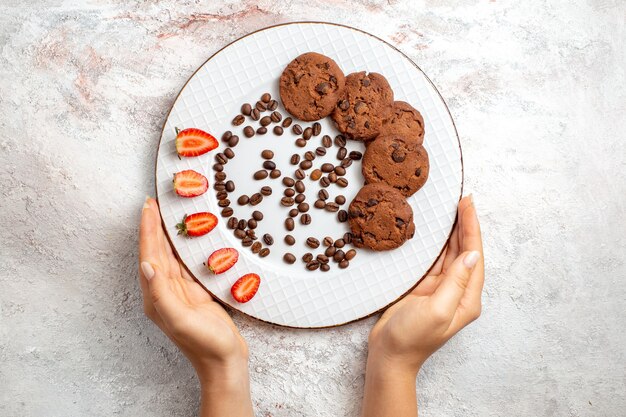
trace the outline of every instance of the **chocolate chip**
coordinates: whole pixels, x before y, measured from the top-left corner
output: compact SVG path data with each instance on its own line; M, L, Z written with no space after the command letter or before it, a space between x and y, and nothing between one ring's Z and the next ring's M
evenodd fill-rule
M333 240L330 236L326 236L323 240L323 245L327 247L332 245L334 241Z
M348 214L346 210L340 210L337 215L338 221L341 222L346 222L348 219Z
M328 202L330 203L326 203L325 207L325 211L326 210L330 212L337 212L339 209L339 205L333 202Z
M259 256L261 257L265 257L269 255L270 253L270 249L268 248L264 248L259 252Z
M330 185L330 181L328 177L325 176L321 178L319 182L320 186L324 187L328 187Z
M226 191L231 192L235 191L235 185L233 181L230 180L225 183L225 187Z
M311 217L309 214L305 213L306 214L302 214L302 215L300 218L300 223L304 225L309 225L311 222Z
M294 230L295 224L293 219L291 218L287 218L285 221L285 226L288 231L290 231Z
M290 117L288 117L284 119L282 123L282 127L285 128L289 127L292 123L292 120L294 120Z
M244 115L240 114L236 116L235 117L232 121L232 124L235 126L240 126L245 120L245 119Z
M416 169L415 172L415 176L419 177L420 176L421 176L422 169L420 168L422 167L420 167Z
M272 122L277 123L281 121L282 119L282 115L280 112L274 111L273 112L270 117Z
M257 221L253 218L252 218L248 220L247 225L249 229L255 229L258 225Z
M247 116L249 116L250 115L252 110L252 106L248 103L246 103L241 106L241 113Z
M306 170L310 169L312 166L312 161L307 159L301 161L299 166L300 166L301 169Z
M294 204L294 199L291 197L282 197L281 200L281 205L287 207L293 206Z
M346 178L342 177L342 178L337 179L336 184L341 187L344 188L348 186L348 181Z
M295 172L295 177L300 180L305 178L306 176L305 172L301 169L297 169Z
M277 169L273 169L272 171L271 169L269 176L271 177L269 178L275 179L280 177L282 173L281 172L281 171Z
M320 190L318 193L318 197L322 200L325 200L329 198L329 194L328 191L324 190Z
M338 151L336 156L338 160L342 160L345 158L346 158L347 153L347 149L345 147L341 147Z
M272 161L265 161L263 164L263 168L264 168L268 170L272 170L276 168L276 164Z
M256 180L261 180L267 178L268 174L269 173L265 170L259 170L254 173L253 178Z
M339 147L345 147L347 142L346 143L346 138L342 135L340 134L336 136L334 140L335 145Z
M326 135L324 135L321 142L323 147L326 148L328 148L332 146L332 140L330 136Z
M278 136L280 136L282 135L284 131L282 127L280 126L275 126L273 129L273 133Z
M292 132L296 135L300 135L304 132L303 131L302 127L298 124L294 124L292 128Z
M362 153L358 151L351 151L349 154L349 158L353 160L358 160L362 159Z
M254 128L251 126L246 126L243 130L244 135L248 138L250 138L254 136L255 132Z
M302 134L304 139L308 141L312 136L313 132L312 128L310 127L306 127L308 128L305 128Z
M294 237L292 235L288 234L284 237L284 241L287 245L292 246L294 245L296 241Z
M349 101L344 99L339 102L338 106L341 110L346 111L349 107Z
M239 137L236 135L232 135L228 141L228 146L233 147L237 146L237 145L239 142Z
M331 90L331 87L329 83L327 82L321 82L323 83L319 83L315 88L315 91L320 95L324 95L328 94Z
M263 200L263 196L259 193L254 193L250 198L250 199L249 203L253 206L258 205Z
M252 252L256 254L261 250L262 246L261 242L257 242L259 241L255 242L254 242L251 247Z
M257 134L262 135L266 134L268 130L266 127L262 126L256 130L256 132Z
M396 223L396 227L401 227L405 224L404 220L400 218L396 218L395 225Z
M323 209L324 208L326 204L323 200L319 199L315 201L314 206L315 207L319 209Z
M284 253L283 259L286 263L291 264L295 263L296 259L295 255L294 255L291 253L286 253L285 255Z
M313 136L318 136L321 132L321 125L319 122L315 122L312 126L312 132Z
M357 114L361 114L365 112L367 108L367 106L364 102L360 101L359 101L355 104L354 108L354 112Z
M282 181L283 184L288 187L293 187L295 184L295 180L289 177L284 177Z
M307 143L305 139L301 138L297 138L295 142L295 145L299 147L305 147Z
M363 86L368 87L370 84L370 79L366 77L364 78L363 78L361 82Z
M397 149L392 152L392 160L397 163L399 163L403 162L406 158L406 154L402 151L399 149Z
M268 186L263 186L260 191L263 196L268 196L272 194L272 188Z
M255 220L260 221L264 218L264 216L262 212L255 210L254 212L253 210L252 216Z
M260 112L257 108L253 108L251 112L250 116L252 120L257 121L260 119Z
M241 195L238 199L237 201L239 205L245 205L249 203L249 197L246 195Z
M313 237L309 237L306 241L307 246L308 246L314 249L318 248L320 244L319 240Z
M367 207L372 207L380 203L379 202L377 199L369 198L366 204Z
M309 211L309 204L305 202L300 202L297 207L299 211L299 212L304 213Z
M221 216L224 217L228 217L232 216L233 212L233 209L230 207L225 207L221 212Z

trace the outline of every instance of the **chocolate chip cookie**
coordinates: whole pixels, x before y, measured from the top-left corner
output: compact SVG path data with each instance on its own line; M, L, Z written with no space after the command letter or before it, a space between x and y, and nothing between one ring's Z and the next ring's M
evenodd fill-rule
M415 193L426 183L429 172L429 160L428 155L424 147L397 134L380 136L368 146L363 156L362 173L367 183L384 183L395 188L407 197Z
M413 222L413 211L402 194L393 188L381 183L365 185L357 194L348 209L349 223L353 236L352 245L359 247L365 247L377 251L389 250L399 247L407 240L413 237L415 230L415 226Z
M290 62L281 75L279 82L279 87L281 99L286 110L292 115L299 119L306 121L314 121L328 116L334 109L337 102L344 94L345 78L343 73L333 59L314 52L309 52L299 56Z
M397 134L405 138L406 140L414 142L420 146L424 140L424 121L420 112L404 101L395 101L392 107L390 116L383 124L381 135Z
M385 77L377 73L358 72L347 75L345 81L345 93L343 98L339 100L336 107L331 116L338 130L351 139L366 141L374 139L380 132L384 121L388 118L393 100L393 92Z

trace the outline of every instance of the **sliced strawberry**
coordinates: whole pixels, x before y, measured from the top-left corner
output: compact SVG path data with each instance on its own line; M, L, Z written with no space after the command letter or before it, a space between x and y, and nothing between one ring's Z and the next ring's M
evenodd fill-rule
M207 266L209 270L215 274L220 274L226 271L232 267L237 262L239 255L237 250L233 248L223 248L217 250L210 255L207 261Z
M231 288L231 293L233 297L237 302L241 303L245 303L254 297L257 292L260 285L261 280L258 274L250 273L243 276L236 281Z
M192 170L185 170L174 174L174 190L179 196L186 197L194 197L205 193L208 188L208 180L201 174Z
M186 214L181 223L177 224L178 233L186 236L195 237L205 235L214 229L218 222L217 218L214 214L207 212L200 212L187 216Z
M189 129L180 130L176 129L177 133L175 144L178 155L185 157L193 157L201 155L210 151L218 147L218 143L215 137L208 133L202 130L194 128L187 128Z

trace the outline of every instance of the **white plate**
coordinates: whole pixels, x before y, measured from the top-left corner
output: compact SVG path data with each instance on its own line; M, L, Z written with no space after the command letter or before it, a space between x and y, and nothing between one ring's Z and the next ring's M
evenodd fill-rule
M274 26L250 34L232 43L215 54L191 77L178 96L165 123L158 151L156 174L157 195L166 231L177 253L188 269L215 297L250 316L275 324L297 327L323 327L344 324L367 316L384 308L410 290L427 272L445 246L455 220L456 209L462 190L462 162L460 146L453 121L442 98L424 73L402 53L382 40L359 30L334 24L307 22ZM290 155L319 147L321 136L311 139L307 148L296 148L290 128L281 138L270 134L246 139L242 131L249 121L236 128L230 124L244 102L255 103L265 91L278 99L278 79L285 66L298 54L315 51L333 58L346 74L363 70L382 73L388 80L398 100L407 101L423 113L425 121L425 145L430 157L430 176L425 186L408 200L414 211L416 235L397 250L378 253L361 249L345 271L333 263L330 272L306 271L300 257L307 252L322 253L322 248L313 252L303 243L308 236L338 238L348 229L347 224L336 222L336 214L312 208L319 186L306 178L307 197L313 222L305 227L296 222L296 246L290 248L282 242L286 232L283 223L289 209L279 206L283 190L280 180L252 181L252 173L261 168L260 150L271 149L276 153L274 160L284 175L293 176L294 167L288 163ZM218 150L196 158L178 158L174 146L175 128L196 127L212 133L219 141L223 132L230 130L239 135L240 143L234 150L237 156L227 164L225 171L238 187L230 196L236 217L248 219L255 208L266 214L256 230L259 237L268 232L276 239L268 257L261 258L242 246L226 226L226 218L222 218L212 186L214 155L227 147L221 141ZM219 216L220 222L214 231L202 237L190 239L177 235L175 226L184 215L207 210ZM211 186L205 195L189 199L178 197L172 189L172 174L185 169L194 169L207 177ZM241 254L236 266L220 276L211 275L203 264L212 251L224 247L235 247ZM258 293L249 303L239 305L230 295L230 287L242 274L257 272L262 280ZM359 161L348 169L349 188L341 189L333 184L328 190L332 197L342 193L350 201L363 183ZM236 202L238 195L257 193L262 185L270 185L274 192L256 207L240 207ZM327 161L337 163L334 145L324 158L314 160L314 168ZM293 252L299 259L294 265L287 265L281 260L284 252ZM338 133L328 120L322 120L323 131L333 137ZM363 144L350 141L349 149L363 150Z

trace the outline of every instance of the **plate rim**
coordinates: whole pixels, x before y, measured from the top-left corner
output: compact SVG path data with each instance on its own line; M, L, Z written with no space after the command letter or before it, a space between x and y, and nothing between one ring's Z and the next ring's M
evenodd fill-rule
M250 32L228 43L209 56L188 78L180 89L173 101L162 125L155 158L154 171L154 177L155 197L161 218L161 224L165 235L177 259L191 277L219 304L227 310L232 310L258 321L283 328L296 329L328 329L348 325L368 318L383 312L404 298L417 287L430 272L448 246L450 238L458 222L458 216L455 216L453 223L447 238L439 253L425 273L408 289L394 300L386 305L364 316L341 323L323 326L298 326L276 323L256 317L224 302L203 285L182 259L171 239L169 233L163 220L158 196L157 177L158 162L165 128L172 111L180 96L191 80L210 60L227 48L244 39L259 32L283 26L307 24L332 25L356 31L371 37L383 43L399 53L422 74L438 95L444 106L452 123L458 146L461 165L461 184L459 198L459 203L463 195L464 185L464 165L462 147L456 124L447 103L436 86L424 71L407 55L397 47L385 40L364 30L343 24L332 22L305 20L307 21L294 21L281 23L268 26Z

